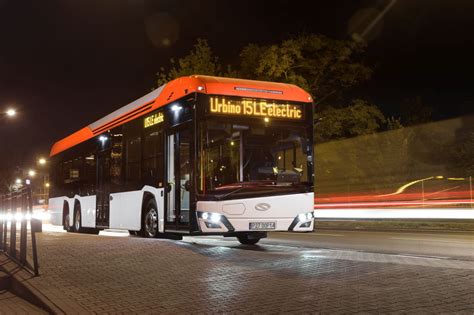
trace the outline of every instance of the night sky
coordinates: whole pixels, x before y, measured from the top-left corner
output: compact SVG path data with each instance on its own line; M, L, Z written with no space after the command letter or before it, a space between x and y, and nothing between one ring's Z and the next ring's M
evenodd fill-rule
M35 0L0 0L0 111L12 105L20 111L18 117L11 121L0 117L0 168L31 164L40 155L47 156L53 142L77 130L150 91L160 66L168 66L170 57L181 57L189 51L197 38L206 38L223 64L236 62L241 47L248 43L270 44L302 32L317 33L340 39L349 39L349 22L354 15L366 8L382 8L387 1L313 1L181 0ZM472 113L474 94L472 86L474 46L474 1L419 1L399 0L373 33L367 49L366 62L375 68L373 79L353 92L358 95L369 99L381 107L387 115L397 114L397 105L405 98L421 95L426 104L434 107L436 120Z

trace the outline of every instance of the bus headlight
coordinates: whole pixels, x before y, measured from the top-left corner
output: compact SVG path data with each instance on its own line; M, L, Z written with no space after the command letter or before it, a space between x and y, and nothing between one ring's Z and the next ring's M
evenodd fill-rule
M230 232L234 231L234 228L230 223L227 218L223 215L218 213L208 212L202 212L198 211L197 214L199 220L204 224L205 224L206 228L215 229L219 229L223 230L227 229Z
M306 214L304 213L302 213L298 215L298 218L300 222L306 221Z
M221 214L217 213L202 212L200 215L200 216L204 221L208 221L215 224L219 223L221 220Z
M313 212L309 212L305 213L300 213L298 216L299 223L300 222L311 221L313 218Z
M221 215L217 213L212 213L214 214L211 214L210 220L211 222L217 224L215 223L219 223L221 219Z

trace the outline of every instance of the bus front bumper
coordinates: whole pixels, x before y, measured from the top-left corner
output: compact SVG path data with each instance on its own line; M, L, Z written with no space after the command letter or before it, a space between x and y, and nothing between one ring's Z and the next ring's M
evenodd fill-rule
M313 212L300 213L296 217L292 218L229 218L222 214L216 213L198 211L197 214L199 227L202 233L217 233L240 232L259 232L282 231L305 232L313 231L314 225L314 216Z

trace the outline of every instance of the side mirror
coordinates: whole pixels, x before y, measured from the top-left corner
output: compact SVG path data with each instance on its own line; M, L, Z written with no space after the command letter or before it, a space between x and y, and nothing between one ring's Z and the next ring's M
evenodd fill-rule
M165 189L166 193L167 193L171 192L172 188L172 184L168 182L167 184L166 182Z

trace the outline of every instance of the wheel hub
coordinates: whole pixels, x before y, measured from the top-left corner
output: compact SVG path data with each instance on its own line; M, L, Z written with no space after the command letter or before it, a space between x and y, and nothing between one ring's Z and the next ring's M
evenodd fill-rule
M150 209L146 215L145 220L145 228L148 235L149 236L153 237L157 234L158 224L158 217L156 209L152 208L153 209Z

